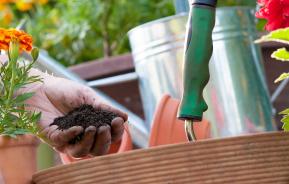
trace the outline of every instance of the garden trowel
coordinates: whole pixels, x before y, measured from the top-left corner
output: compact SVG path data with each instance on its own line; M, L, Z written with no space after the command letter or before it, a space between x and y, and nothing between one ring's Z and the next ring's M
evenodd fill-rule
M192 0L190 5L190 10L188 22L185 50L183 72L183 93L181 103L179 107L178 116L179 119L185 120L185 127L187 134L188 139L191 141L195 140L195 136L193 128L193 123L202 120L203 114L208 108L208 107L203 97L203 91L209 79L209 61L212 55L213 47L212 38L212 34L215 23L215 12L217 0Z

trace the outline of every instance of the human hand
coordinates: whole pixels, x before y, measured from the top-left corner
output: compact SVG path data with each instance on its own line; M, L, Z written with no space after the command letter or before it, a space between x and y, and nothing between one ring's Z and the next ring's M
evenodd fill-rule
M120 140L124 131L124 123L127 119L127 115L120 111L111 107L100 101L95 92L90 88L81 84L61 78L51 76L43 73L37 70L33 69L30 75L40 75L43 79L43 83L32 84L20 90L19 93L30 92L35 92L35 95L31 99L27 100L27 104L29 104L29 110L33 111L37 111L42 113L40 121L41 136L44 140L58 151L69 154L71 156L77 158L83 157L91 155L94 156L106 154L109 150L110 144ZM107 110L113 112L119 116L111 121L111 126L102 126L97 129L93 125L84 130L79 126L75 126L63 131L58 129L56 125L49 126L54 120L55 118L63 116L75 108L76 108L84 104L88 104L97 109ZM75 144L68 144L71 139L84 132L84 135L80 141Z

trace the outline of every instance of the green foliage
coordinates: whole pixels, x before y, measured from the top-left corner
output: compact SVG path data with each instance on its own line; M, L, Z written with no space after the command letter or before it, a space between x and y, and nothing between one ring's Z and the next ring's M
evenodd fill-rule
M279 113L280 114L284 115L289 114L289 108L288 108L284 110Z
M33 35L36 46L46 49L51 56L55 58L63 64L67 66L99 58L122 54L130 51L127 32L134 27L149 21L174 14L173 0L84 0L80 1L76 0L59 0L57 1L49 1L49 3L43 6L36 6L34 10L24 16L22 13L18 19L26 17L28 21L26 25L27 31Z
M17 11L13 8L15 17L14 22L10 26L15 27L21 19L26 18L27 22L26 27L28 32L32 34L35 41L36 46L47 50L50 55L66 66L72 65L99 58L117 55L124 53L131 51L130 50L127 34L129 30L144 23L174 14L174 0L80 0L51 0L46 4L41 6L39 5L34 6L31 10L25 13ZM219 0L217 6L256 6L255 1L249 0Z
M256 26L257 31L264 31L264 28L267 22L267 20L263 19L258 19L256 25Z
M260 39L256 40L256 43L266 42L273 41L282 43L289 44L289 28L285 28L283 29L279 29L271 32L266 35L262 36ZM275 60L284 61L289 61L289 52L285 49L287 48L281 48L279 49L278 49L272 53L271 57L277 59ZM279 82L289 77L289 73L283 73L274 81L276 82L274 83Z
M289 28L282 28L284 29L279 29L271 32L268 34L263 36L258 40L256 40L256 44L257 43L272 41L288 44L289 44ZM289 53L285 48L281 48L279 49L278 49L272 53L271 57L276 59L280 61L289 61ZM283 127L284 131L289 131L289 109L287 109L279 113L284 116L283 117L281 120L282 124L283 122ZM275 83L283 80L289 78L289 73L282 73L275 81Z
M282 117L281 121L283 124L282 129L283 127L283 130L288 132L289 130L289 112L288 111L285 113L283 113L283 119Z
M280 29L273 31L268 34L263 36L255 42L258 43L272 41L288 44L289 44L289 28L283 28L285 29Z
M41 114L39 113L27 111L24 106L26 106L25 101L32 97L34 93L25 93L16 95L18 90L24 87L25 85L36 82L40 82L42 80L37 76L28 76L29 71L32 67L37 58L36 56L38 51L34 49L34 61L27 64L23 63L19 63L18 58L18 54L15 54L16 50L18 53L18 47L15 49L10 49L13 50L9 52L9 59L8 63L2 65L0 69L0 81L1 85L0 98L0 135L5 135L13 137L20 134L24 134L28 133L37 134L37 122L39 121Z
M252 0L219 0L218 2L218 6L250 6L255 7L256 5L256 1Z
M39 55L39 50L36 48L35 48L31 51L31 55L34 63L36 61Z
M289 73L282 73L274 82L276 83L286 79L289 78Z
M289 61L289 52L285 49L287 48L281 48L277 50L272 53L271 57L281 61Z

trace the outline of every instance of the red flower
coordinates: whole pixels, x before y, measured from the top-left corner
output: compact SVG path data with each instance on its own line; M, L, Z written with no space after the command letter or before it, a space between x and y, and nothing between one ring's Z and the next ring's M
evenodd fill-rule
M265 25L266 30L270 31L275 30L281 28L289 27L289 0L258 0L258 4L262 6L261 9L257 12L256 13L256 17L258 18L262 18L267 20L267 22L266 27Z

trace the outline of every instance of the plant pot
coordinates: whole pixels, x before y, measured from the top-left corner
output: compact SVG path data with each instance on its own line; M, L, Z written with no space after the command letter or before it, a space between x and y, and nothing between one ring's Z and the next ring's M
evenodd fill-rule
M103 184L122 183L140 184L165 183L192 183L196 184L201 183L212 183L217 184L232 183L236 184L269 183L288 183L289 179L289 134L282 132L274 132L220 139L199 141L194 143L186 143L156 147L149 149L138 150L125 153L104 156L82 161L67 165L51 168L47 170L36 173L33 177L33 181L37 184L65 184L69 183L80 184L92 184L99 183Z
M171 97L168 95L164 95L161 99L158 105L157 105L155 114L153 120L150 136L149 143L149 147L164 145L178 143L186 142L188 141L185 130L184 125L184 121L177 119L177 114L180 101ZM194 132L197 140L206 139L210 138L210 125L207 120L203 119L203 121L194 123Z
M21 135L16 138L12 138L5 136L0 136L0 184L30 184L31 182L32 175L36 172L37 168L36 158L37 148L39 144L39 139L32 135Z

